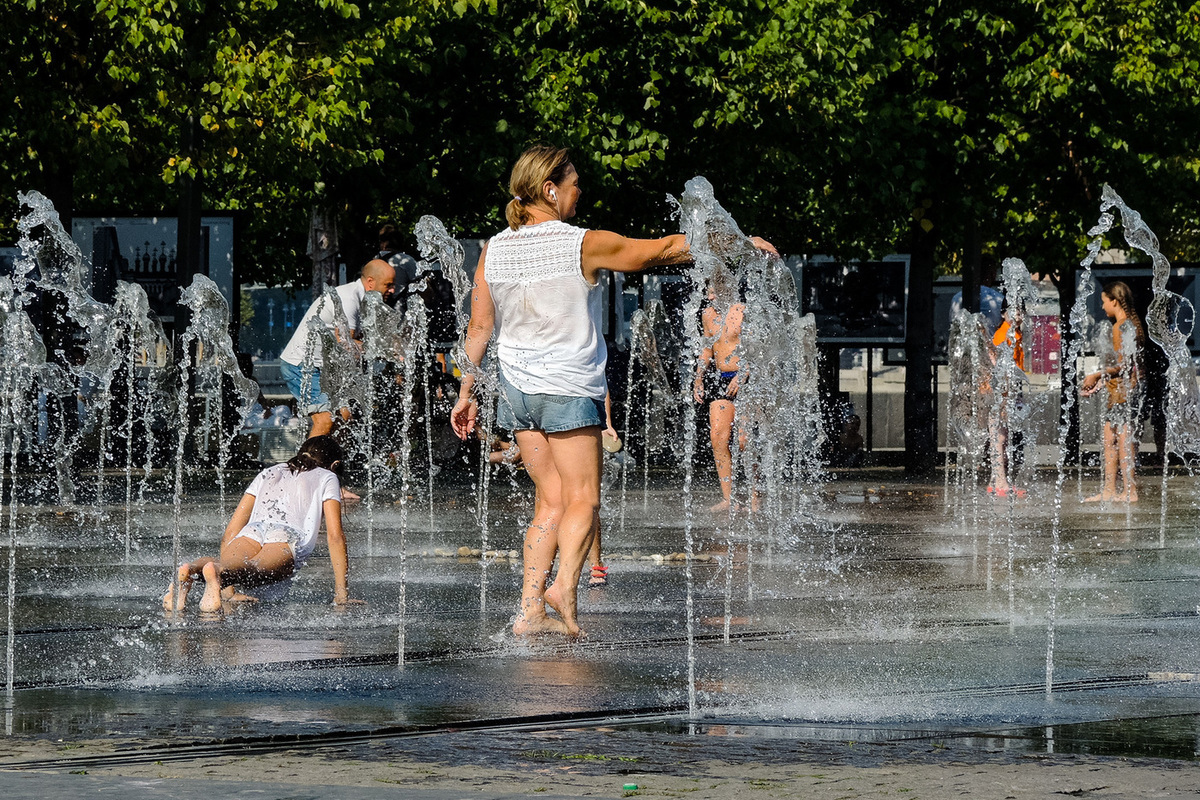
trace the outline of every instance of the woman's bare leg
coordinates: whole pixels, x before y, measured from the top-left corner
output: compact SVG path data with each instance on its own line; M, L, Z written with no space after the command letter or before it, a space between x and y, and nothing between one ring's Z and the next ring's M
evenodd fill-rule
M578 585L580 573L592 541L592 532L597 529L600 500L601 448L601 428L596 426L559 433L547 434L553 461L561 482L561 492L564 508L558 531L559 567L552 584L545 592L546 603L560 614L570 636L582 635L576 619Z
M558 530L563 511L561 484L546 435L539 431L517 431L516 438L527 472L535 484L535 504L534 515L525 534L522 594L520 607L513 628L514 634L520 636L541 633L569 633L565 623L546 614L545 594L558 546Z
M710 430L710 439L714 457L714 461L722 494L724 499L711 507L711 511L716 512L729 510L731 501L732 477L732 456L730 447L735 416L735 406L731 400L717 400L709 404Z

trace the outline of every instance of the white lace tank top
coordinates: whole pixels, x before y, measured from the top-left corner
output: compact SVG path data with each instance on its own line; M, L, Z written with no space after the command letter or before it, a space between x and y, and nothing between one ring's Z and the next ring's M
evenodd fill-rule
M601 288L585 281L581 268L581 247L586 230L557 220L500 232L489 241L484 272L495 305L497 329L497 351L503 375L508 382L526 394L551 394L604 400L607 387L604 372L607 354L601 326Z

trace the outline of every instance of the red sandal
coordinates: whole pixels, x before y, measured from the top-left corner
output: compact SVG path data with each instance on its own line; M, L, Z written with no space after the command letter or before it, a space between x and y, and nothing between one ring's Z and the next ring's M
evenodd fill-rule
M607 574L608 570L607 566L600 564L594 564L590 570L590 576L588 582L588 587L600 587L607 586L608 582Z

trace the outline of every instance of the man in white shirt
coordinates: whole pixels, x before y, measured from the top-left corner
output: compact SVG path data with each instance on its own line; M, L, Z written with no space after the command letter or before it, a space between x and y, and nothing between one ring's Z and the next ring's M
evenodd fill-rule
M326 324L333 325L335 321L335 308L323 295L309 307L288 343L280 354L282 374L292 395L297 399L299 411L309 414L312 420L311 436L329 434L332 428L332 411L329 398L320 388L320 371L323 361L319 345L309 354L308 341L310 325L318 317ZM356 347L361 340L360 319L361 304L367 292L378 291L386 301L394 291L395 269L385 261L374 258L364 266L359 279L336 288L348 330L335 329L338 340ZM307 357L312 369L309 392L303 396L303 367ZM348 419L348 409L341 409L343 418Z

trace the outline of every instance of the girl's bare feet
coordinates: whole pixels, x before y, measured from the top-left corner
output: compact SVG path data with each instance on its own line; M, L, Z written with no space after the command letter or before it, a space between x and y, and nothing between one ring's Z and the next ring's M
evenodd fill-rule
M162 599L164 610L177 612L183 610L192 581L188 564L178 567L177 576L180 591L178 601L174 600L175 581L172 581Z
M221 611L222 589L220 582L220 578L216 562L210 562L203 567L202 573L205 580L205 591L200 603L200 611L211 613Z

